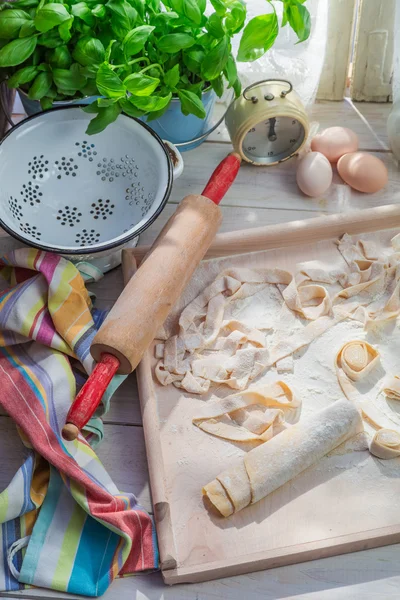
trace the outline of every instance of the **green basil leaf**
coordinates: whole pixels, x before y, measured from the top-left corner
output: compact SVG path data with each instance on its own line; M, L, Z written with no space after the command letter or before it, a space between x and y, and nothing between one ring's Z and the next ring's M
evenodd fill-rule
M52 30L48 32L39 36L38 39L38 43L42 46L49 48L55 48L59 46L64 45L64 41L60 37L58 30Z
M45 5L38 10L35 19L35 25L37 30L44 33L56 26L59 25L70 18L70 15L64 5L57 3L50 3Z
M278 33L278 20L275 12L255 17L249 21L244 30L241 39L238 53L237 60L241 62L251 62L263 56L268 49L273 45Z
M207 53L203 62L201 72L204 79L210 81L218 77L223 70L228 60L230 52L228 38L224 37L218 44Z
M239 78L238 77L236 81L233 85L233 88L235 93L235 97L238 98L241 94L242 87L241 82Z
M73 16L81 19L88 25L92 26L95 21L92 12L88 6L85 2L81 2L72 5L71 10Z
M183 0L170 0L170 7L175 11L181 14L183 14Z
M204 60L205 56L205 52L203 50L191 49L188 51L183 53L183 61L186 67L192 72L199 75L201 72L201 66Z
M194 23L199 26L202 20L202 14L198 5L197 0L182 0L183 15L187 18Z
M0 49L0 67L9 67L19 65L32 55L36 47L37 41L37 37L33 36L31 37L22 38L11 41Z
M33 20L29 20L31 21L26 21L21 27L19 34L19 38L27 37L31 36L37 33L35 25Z
M110 124L116 120L121 112L121 108L118 103L117 103L105 108L98 108L98 113L96 117L90 121L86 131L87 135L93 135L98 133L102 131Z
M211 3L214 9L218 15L222 17L225 16L226 12L226 6L224 1L222 0L211 0Z
M137 11L125 0L109 0L106 5L112 12L111 21L111 28L119 39L123 39L133 28L138 16Z
M54 82L57 87L58 91L63 94L69 95L73 95L84 87L86 83L86 77L81 73L80 66L75 62L70 69L53 69L53 76Z
M125 78L123 83L128 91L132 94L136 96L148 96L153 93L160 83L160 79L147 76L139 73L135 73Z
M145 0L129 0L130 4L134 7L138 14L140 18L140 19L144 19L145 11Z
M42 72L37 75L30 88L28 95L30 99L35 100L39 100L45 96L46 96L52 85L52 77L51 73L47 72Z
M235 59L234 59L232 54L230 54L228 58L228 60L224 69L224 74L230 86L232 86L235 84L238 77L237 69Z
M149 7L155 12L159 11L160 7L160 0L147 0Z
M147 112L151 112L160 110L166 106L170 103L172 96L171 92L167 96L163 97L158 96L140 97L132 96L129 101L135 106L141 110Z
M201 14L204 14L205 11L207 6L207 0L197 0L197 3L199 7Z
M174 89L178 83L180 78L180 67L178 62L173 68L166 72L164 78L164 82L170 89Z
M193 93L201 100L202 100L202 93L204 89L204 81L203 81L193 84L188 83L188 87L182 88Z
M195 44L195 39L188 34L184 33L171 33L161 37L157 42L158 49L164 52L172 54L178 52L183 49L187 49Z
M299 1L295 0L291 0L291 4L287 6L286 12L286 16L290 26L295 32L297 34L299 42L305 41L309 38L311 27L311 21L309 12L306 7L302 5Z
M47 96L40 99L40 104L43 111L47 110L52 108L53 104L53 99Z
M116 73L106 64L102 64L99 68L96 78L96 84L100 94L105 96L109 98L118 98L126 96L126 89L123 83Z
M146 121L147 123L155 120L158 119L168 110L169 106L168 104L161 109L157 111L154 111L148 114L146 118Z
M18 70L8 79L7 84L9 88L16 88L24 84L28 83L34 79L38 73L37 67L33 66L28 66L22 68Z
M98 107L103 108L101 107L106 107L110 106L115 103L119 101L119 99L117 98L99 98L97 101L97 103Z
M95 101L88 105L83 108L82 107L83 112L90 114L98 114L99 110L97 105L97 101L95 99Z
M36 47L31 57L30 61L34 67L40 64L42 53L39 49L40 48Z
M54 67L63 69L67 69L71 66L72 60L71 55L66 45L63 45L56 48L51 52L48 60L50 64Z
M66 20L65 22L58 26L58 31L61 38L64 42L67 42L72 38L71 29L74 18L73 16ZM85 25L84 25L84 27L89 27Z
M288 22L287 5L286 3L283 3L283 13L282 18L281 27L285 27Z
M220 76L216 78L211 81L211 85L218 97L222 97L222 96L224 92L224 85L222 76L220 74Z
M20 8L24 9L35 8L39 5L39 0L18 0L12 3L13 8Z
M143 25L131 30L125 37L123 41L123 46L125 57L128 58L135 55L143 49L150 35L155 27L147 25Z
M137 107L133 106L129 99L120 99L119 103L124 113L131 117L135 118L139 118L145 114L145 112L136 108Z
M215 42L215 38L207 32L208 33L204 33L197 37L196 42L197 45L201 45L203 47L208 51L211 45Z
M38 66L37 67L38 71L45 72L49 72L51 71L51 67L50 65L46 63L43 63Z
M174 26L174 21L179 20L179 16L176 12L170 11L172 12L163 12L155 15L151 22L155 27L159 31L166 31L170 25Z
M201 119L204 119L206 116L206 112L204 106L202 102L195 93L185 90L178 90L178 96L181 102L181 109L184 115L192 114L196 116Z
M84 66L89 66L102 63L105 57L105 50L103 45L100 40L93 37L85 36L78 40L78 41L73 52L73 58L79 63Z
M110 40L106 48L105 57L105 62L109 62L113 48L113 47L116 42L117 41L113 39L111 40ZM103 44L105 43L103 40Z
M31 21L31 19L28 13L22 10L10 8L3 10L0 14L0 39L12 39L18 36L20 30L23 25Z
M101 4L97 4L97 5L93 7L91 11L93 15L97 18L102 19L106 16L106 11L105 6Z
M83 96L94 96L98 95L98 92L96 84L94 80L92 79L88 79L86 85L80 90Z
M206 25L207 30L214 38L219 39L225 36L225 31L223 25L222 18L216 13L212 13L210 16Z
M228 32L232 35L238 33L242 28L245 22L246 16L246 10L245 6L240 3L237 3L237 6L233 7L230 13L227 14L225 21L225 26Z

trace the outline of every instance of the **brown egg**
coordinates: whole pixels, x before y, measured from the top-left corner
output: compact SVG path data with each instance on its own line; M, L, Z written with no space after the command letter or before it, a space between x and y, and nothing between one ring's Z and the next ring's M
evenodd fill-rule
M384 163L379 159L373 155L362 152L356 152L343 155L338 162L337 167L339 174L346 183L356 190L366 193L374 193L380 190L387 184L388 178L388 172Z
M338 126L326 129L314 137L311 143L311 148L313 151L320 152L332 163L336 163L339 159L339 158L345 154L357 151L359 143L358 137L351 129Z

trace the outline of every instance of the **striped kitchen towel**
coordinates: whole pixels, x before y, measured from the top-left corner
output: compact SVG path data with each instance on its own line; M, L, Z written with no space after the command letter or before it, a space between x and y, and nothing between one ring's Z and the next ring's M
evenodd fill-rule
M27 450L26 459L8 486L0 495L0 590L10 591L34 585L71 593L95 596L102 595L115 577L158 567L158 556L153 522L133 495L119 492L96 455L93 447L102 437L101 411L106 410L111 394L123 377L115 377L105 396L105 404L76 441L66 442L60 434L71 402L75 399L77 383L82 377L76 365L90 374L93 364L89 351L91 342L105 315L94 310L80 274L72 263L58 256L37 250L20 249L0 259L0 276L6 287L0 293L0 403L16 423L21 439Z

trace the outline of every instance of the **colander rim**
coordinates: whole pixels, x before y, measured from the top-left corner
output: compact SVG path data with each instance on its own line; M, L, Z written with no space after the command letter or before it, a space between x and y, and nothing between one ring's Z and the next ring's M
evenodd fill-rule
M173 180L173 167L171 158L165 145L159 135L144 122L128 115L123 110L120 114L134 121L140 125L150 133L159 144L167 160L167 179L165 193L157 209L148 219L143 225L133 232L115 241L96 246L72 249L65 247L59 248L55 246L50 246L31 240L16 232L0 218L0 226L14 238L31 247L46 251L64 255L78 255L95 254L123 246L133 239L137 237L151 225L158 217L164 209L167 203L171 193ZM55 107L29 116L9 129L0 141L0 145L18 129L29 121L39 117L43 117L46 113L76 109L83 109L89 105L82 103L76 103L72 105Z

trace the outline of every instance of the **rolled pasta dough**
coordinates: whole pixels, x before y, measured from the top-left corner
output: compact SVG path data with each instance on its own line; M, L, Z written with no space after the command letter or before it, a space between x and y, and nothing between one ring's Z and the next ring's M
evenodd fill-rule
M342 443L363 430L362 420L359 412L354 404L347 400L340 400L291 427L265 443L252 450L242 458L241 462L228 469L203 488L203 492L222 515L226 517L263 498L305 470Z

